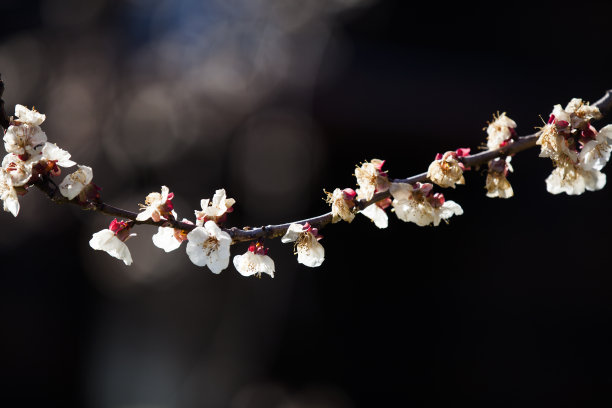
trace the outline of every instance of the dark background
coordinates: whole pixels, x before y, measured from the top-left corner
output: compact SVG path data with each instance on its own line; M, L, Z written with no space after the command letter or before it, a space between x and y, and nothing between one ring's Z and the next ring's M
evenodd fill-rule
M95 407L278 407L479 406L609 406L612 401L612 272L610 268L610 187L578 197L548 195L543 182L553 167L533 149L514 157L514 199L487 199L482 174L466 174L467 185L443 192L466 212L437 228L421 228L390 217L389 229L379 230L364 217L324 228L325 263L315 270L296 263L290 246L268 241L276 267L276 278L244 279L231 266L218 276L190 263L182 248L168 255L151 244L152 227L140 227L128 243L135 263L130 267L87 246L91 234L107 226L110 218L65 206L54 206L35 190L22 198L19 218L0 213L0 369L2 406ZM66 1L4 1L0 7L0 71L6 87L7 112L18 102L48 114L43 127L50 140L71 152L75 161L92 166L105 201L132 210L163 183L173 190L178 215L191 218L200 201L222 186L237 202L228 226L258 225L296 220L328 211L321 190L354 185L354 165L374 157L386 159L391 178L424 172L436 153L467 146L474 150L486 140L483 130L493 113L505 111L518 123L518 134L531 134L557 103L565 105L573 96L594 102L610 87L610 10L606 3L454 3L350 0ZM247 248L237 244L234 255Z

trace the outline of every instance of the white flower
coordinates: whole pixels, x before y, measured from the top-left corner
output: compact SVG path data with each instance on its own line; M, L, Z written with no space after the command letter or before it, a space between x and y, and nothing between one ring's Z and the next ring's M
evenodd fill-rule
M91 167L79 165L77 170L65 177L59 186L60 192L63 196L71 200L80 194L83 190L93 179L93 171Z
M258 242L257 244L251 245L245 254L241 255L236 255L233 259L233 264L240 274L244 276L250 276L254 275L261 276L262 273L268 273L272 278L274 277L275 267L273 260L267 255L267 249L263 248L262 244Z
M12 180L4 170L0 169L0 198L3 202L3 207L4 211L10 212L16 217L18 214L20 207L17 194L12 184Z
M162 249L166 252L170 252L180 247L182 241L177 240L175 237L175 233L174 228L170 227L159 227L157 233L152 236L152 240L155 246Z
M594 191L602 189L606 182L606 175L600 172L610 159L612 148L609 144L612 140L612 126L608 125L599 132L590 124L591 119L602 118L598 108L584 103L581 99L573 98L564 110L560 105L555 105L549 119L548 124L543 127L537 143L542 146L540 157L549 157L553 160L555 168L551 174L546 180L547 189L550 193L557 194L564 192L570 195L582 194L585 190Z
M157 233L152 236L152 240L155 246L162 249L166 252L170 252L176 249L180 246L183 241L187 240L187 232L183 230L170 227L159 227ZM189 220L183 218L182 222L192 224ZM176 213L172 211L173 216L176 220L177 216Z
M382 166L384 165L384 161L379 159L374 159L369 162L363 163L360 167L356 168L355 173L359 187L356 191L358 199L370 200L376 192L386 191L389 187L389 183L387 173L382 171Z
M4 136L5 148L8 153L13 153L17 155L35 154L37 148L47 141L45 133L41 130L39 126L45 119L45 115L39 113L35 111L31 111L23 106L18 104L15 109L15 115L19 118L14 120Z
M17 121L23 123L38 126L42 124L46 118L46 116L40 113L35 110L30 110L23 105L17 104L15 107L15 116L18 117Z
M47 140L45 133L37 126L25 124L19 125L10 125L3 139L4 141L5 150L9 153L13 153L17 155L31 154L36 154L38 150Z
M558 161L562 160L566 157L573 161L578 160L578 152L574 150L570 150L569 143L563 134L559 132L559 126L554 123L549 123L542 128L536 144L541 146L541 151L538 157L549 157L554 161Z
M109 229L107 229L94 233L88 244L95 250L102 250L114 257L121 260L128 266L132 264L132 258L128 248L124 241L137 234L129 234L130 228L126 222L118 222L116 219L111 222Z
M547 191L553 194L558 194L564 192L569 195L581 195L585 190L592 191L596 191L602 189L606 183L606 175L597 170L584 170L579 167L575 166L571 163L560 163L546 180Z
M445 188L450 187L455 188L455 184L465 184L465 180L463 176L463 172L464 168L462 163L458 160L458 156L456 152L446 152L445 154L431 163L428 169L427 176L429 180L441 187Z
M10 153L3 158L2 164L2 168L10 178L12 183L13 187L23 186L32 178L33 165L39 161L32 157L24 161L17 155Z
M384 209L379 206L377 202L368 206L363 210L360 213L372 220L377 227L383 229L388 227L388 217Z
M70 160L71 154L68 152L58 147L56 144L47 142L44 146L42 150L42 157L48 161L52 161L56 163L59 167L71 167L77 164L74 161Z
M171 214L173 207L172 201L174 194L169 192L169 188L166 186L162 186L161 193L153 192L147 195L144 205L140 204L142 212L139 213L136 219L138 221L144 221L150 218L157 223L162 217L167 217Z
M497 197L502 198L509 198L513 196L513 190L506 177L508 171L510 166L505 159L497 158L490 161L485 187L487 190L487 197L493 198Z
M206 199L202 199L201 202L202 211L195 211L196 219L196 226L202 226L207 221L217 221L226 213L232 211L232 207L236 201L232 198L226 198L226 193L224 189L217 189L212 200Z
M602 116L598 108L584 103L581 98L573 98L567 105L564 112L560 109L560 105L556 105L553 113L559 115L566 120L564 116L562 116L562 112L569 115L569 121L572 128L582 128L593 119L600 119Z
M327 193L326 202L332 205L332 223L335 223L341 220L351 223L355 216L352 210L354 206L353 200L356 196L356 192L349 188L342 190L337 188L331 193Z
M509 198L513 196L513 190L511 185L504 174L502 173L489 172L487 175L485 187L487 190L487 197L493 198L497 197L502 198Z
M497 149L505 142L512 138L515 134L514 130L517 125L513 120L506 116L505 112L495 117L494 115L494 121L490 122L486 130L487 134L487 146L489 150L493 150Z
M454 215L459 215L463 214L462 208L456 203L452 201L445 201L443 194L432 194L432 185L428 183L422 184L417 182L414 186L404 183L391 183L390 192L394 199L392 203L395 212L399 219L408 222L413 222L420 226L424 226L432 224L437 227L441 220L446 220Z
M203 227L198 226L187 234L188 243L186 249L187 254L192 262L198 266L207 266L214 273L218 274L223 270L228 267L230 255L230 247L232 240L229 234L223 231L212 221L207 221Z
M303 226L298 224L291 224L287 230L286 234L281 238L282 243L295 242L295 252L297 255L297 260L298 262L310 267L315 267L319 266L323 263L325 252L323 247L318 241L317 237L319 237L317 229L313 228L307 223Z

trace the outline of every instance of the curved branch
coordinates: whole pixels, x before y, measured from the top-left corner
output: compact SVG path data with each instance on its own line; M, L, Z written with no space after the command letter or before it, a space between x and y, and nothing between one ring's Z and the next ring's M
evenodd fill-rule
M156 222L151 219L140 221L136 220L138 213L126 210L101 202L91 202L81 203L76 200L69 200L62 196L57 194L57 189L50 186L48 180L40 180L33 184L46 193L51 200L59 204L69 203L79 205L84 209L97 211L107 215L131 220L134 225L143 224L180 229L191 232L196 226L175 220L163 220ZM266 238L275 238L284 235L290 225L295 223L300 224L308 223L317 228L322 228L332 221L332 212L302 220L274 225L269 225L256 228L245 227L241 229L236 227L223 229L232 237L232 243L251 241ZM494 158L509 156L534 147L539 136L540 132L520 137L513 142L501 148L482 152L460 158L466 167L475 167L487 163ZM603 97L593 104L598 107L604 117L612 111L612 89L607 91ZM357 209L362 210L368 206L391 196L389 191L376 193L371 200L361 200L355 203ZM427 182L427 173L421 173L407 178L390 180L395 183L408 183ZM3 89L0 87L0 96Z

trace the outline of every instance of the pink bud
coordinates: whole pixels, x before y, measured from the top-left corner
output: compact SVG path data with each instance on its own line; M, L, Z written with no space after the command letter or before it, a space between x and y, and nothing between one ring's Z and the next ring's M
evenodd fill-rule
M456 150L457 155L460 157L464 157L469 155L471 149L469 148L460 148Z
M435 160L441 160L443 157L443 155L439 153L437 153L435 157Z
M376 169L379 171L381 171L383 166L385 162L385 160L381 160L383 161L380 161L380 163L376 163L374 164Z
M357 194L353 189L349 188L344 188L346 189L342 190L344 197L345 200L351 200L355 198Z
M436 193L432 196L428 197L429 204L433 206L431 207L437 208L441 207L444 204L445 200L444 195L440 193Z

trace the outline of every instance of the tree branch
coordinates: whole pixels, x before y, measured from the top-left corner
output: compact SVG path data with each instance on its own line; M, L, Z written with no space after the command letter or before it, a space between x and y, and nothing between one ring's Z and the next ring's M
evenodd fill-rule
M161 220L156 222L151 219L140 221L136 220L138 213L126 210L101 202L91 202L82 203L77 200L69 200L57 193L57 189L49 186L50 179L42 179L33 184L48 195L52 201L58 204L75 204L87 210L97 211L110 216L131 220L134 225L143 224L180 229L191 232L196 226L175 220ZM223 229L232 237L233 243L250 241L267 238L275 238L284 235L290 225L294 223L301 224L308 223L317 228L322 228L332 221L332 213L329 212L318 216L298 221L274 225L269 225L256 228L245 227L241 229L236 227ZM494 158L510 156L531 148L535 147L540 132L516 138L514 142L495 150L486 151L460 158L466 167L476 167L487 163ZM608 90L603 97L593 104L598 107L604 117L612 111L612 90ZM361 200L355 203L357 209L361 210L377 202L390 197L389 191L376 193L370 201ZM407 178L390 180L395 183L406 183L427 182L427 173L421 173ZM2 95L3 85L0 79L0 96ZM3 101L1 106L4 115Z

